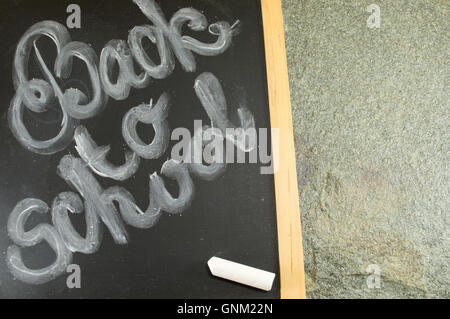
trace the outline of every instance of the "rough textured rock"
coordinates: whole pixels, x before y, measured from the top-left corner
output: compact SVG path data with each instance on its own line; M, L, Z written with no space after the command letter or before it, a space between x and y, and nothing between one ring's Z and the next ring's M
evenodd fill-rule
M344 0L283 0L294 124L308 298L448 298L450 288L449 253L449 156L450 152L449 89L450 68L449 63L450 3L445 0L348 1ZM371 264L378 264L381 270L381 289L368 289L366 268ZM366 22L370 15L365 9L372 2L381 7L381 28L368 29Z

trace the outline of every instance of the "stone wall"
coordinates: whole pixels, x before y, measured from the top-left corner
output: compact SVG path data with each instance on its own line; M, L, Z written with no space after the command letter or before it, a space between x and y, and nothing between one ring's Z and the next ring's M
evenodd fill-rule
M446 0L349 1L345 0L283 0L297 160L308 298L449 298L449 150L450 133L449 126L449 65L450 3ZM381 271L381 289L369 289L366 282L368 275L365 269L372 264L378 265ZM365 9L372 3L379 5L381 12L381 28L368 28L366 21L370 15Z

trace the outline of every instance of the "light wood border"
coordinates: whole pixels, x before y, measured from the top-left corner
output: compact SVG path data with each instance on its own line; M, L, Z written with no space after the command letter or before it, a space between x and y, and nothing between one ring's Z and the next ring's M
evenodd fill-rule
M281 0L261 0L264 30L266 60L271 128L279 128L279 139L278 152L273 152L276 161L278 156L279 167L274 177L276 202L280 274L281 294L281 299L295 299L306 298L300 214L293 131L290 98L284 31ZM272 145L275 150L277 145Z

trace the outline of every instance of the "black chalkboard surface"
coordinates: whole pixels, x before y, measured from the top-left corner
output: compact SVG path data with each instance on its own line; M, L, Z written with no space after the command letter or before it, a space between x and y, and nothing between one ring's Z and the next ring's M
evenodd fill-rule
M66 27L67 9L73 0L3 0L0 5L1 74L0 101L0 178L0 297L5 298L280 298L276 218L273 175L260 174L261 163L228 164L224 173L210 182L193 176L195 195L190 206L177 214L162 213L158 222L150 228L141 229L128 225L124 226L128 234L127 244L118 245L103 222L104 235L98 250L92 254L74 253L70 263L79 265L81 272L81 288L69 289L66 282L70 273L61 273L44 283L31 284L15 277L7 265L8 247L21 245L8 235L7 223L16 205L26 198L42 201L51 209L55 198L66 192L78 193L75 180L68 184L57 172L63 156L80 157L72 140L56 152L37 151L24 146L13 133L11 126L11 102L21 88L13 82L14 59L17 45L29 27L41 21L49 20L58 22ZM176 128L187 128L193 134L195 119L211 126L211 122L194 88L197 78L205 72L211 72L219 81L226 97L230 122L239 123L236 109L245 106L253 115L256 128L270 128L261 8L259 0L162 0L156 2L168 20L181 8L195 8L205 16L209 24L224 20L233 28L232 43L224 52L212 56L194 53L196 66L194 71L182 66L179 57L174 56L174 71L169 75L150 79L146 88L131 88L127 98L119 100L110 97L101 111L80 121L97 145L111 145L107 160L114 165L123 165L125 151L129 149L122 133L122 120L131 109L153 99L154 105L165 92L171 100L167 121L171 132ZM111 39L127 39L133 27L153 24L133 1L117 0L77 0L81 13L81 28L68 29L71 40L86 43L99 57L102 50ZM49 83L39 57L45 62L62 92L72 87L81 90L90 101L96 97L85 62L75 58L72 71L66 79L58 78L54 72L56 47L50 38L44 36L36 42L37 52L32 46L30 57L25 66L28 70L28 79L43 79ZM269 293L212 277L206 263L213 255L276 273L275 285ZM171 141L164 153L153 159L141 159L137 172L123 182L91 173L103 190L118 186L127 190L142 210L149 206L149 176L155 172L161 176L161 167L169 158L176 141ZM22 121L35 140L45 140L57 135L64 120L60 105L54 101L42 114L24 106ZM52 264L56 258L54 250L44 241L20 249L23 262L30 269L42 269ZM192 31L186 23L181 32L205 43L215 42L219 29L211 27L212 33ZM25 231L31 231L41 224L52 224L51 214L32 212L25 224ZM86 235L85 212L70 215L71 222L82 237ZM155 133L152 126L139 123L136 131L145 143L150 143ZM141 45L151 59L158 63L160 58L154 44L145 38ZM180 192L174 179L164 177L166 188L173 194ZM111 69L111 77L117 76L117 66Z

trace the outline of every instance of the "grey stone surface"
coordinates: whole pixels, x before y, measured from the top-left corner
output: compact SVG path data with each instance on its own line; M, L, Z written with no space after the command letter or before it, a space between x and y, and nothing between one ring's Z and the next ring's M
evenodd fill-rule
M448 298L450 287L449 256L449 140L449 86L450 70L449 63L450 5L448 0L371 0L367 1L327 0L283 0L300 196L308 298ZM378 264L382 272L380 289L368 289L366 268L370 264ZM372 2L381 7L381 28L369 30L366 21L370 15L365 9Z

